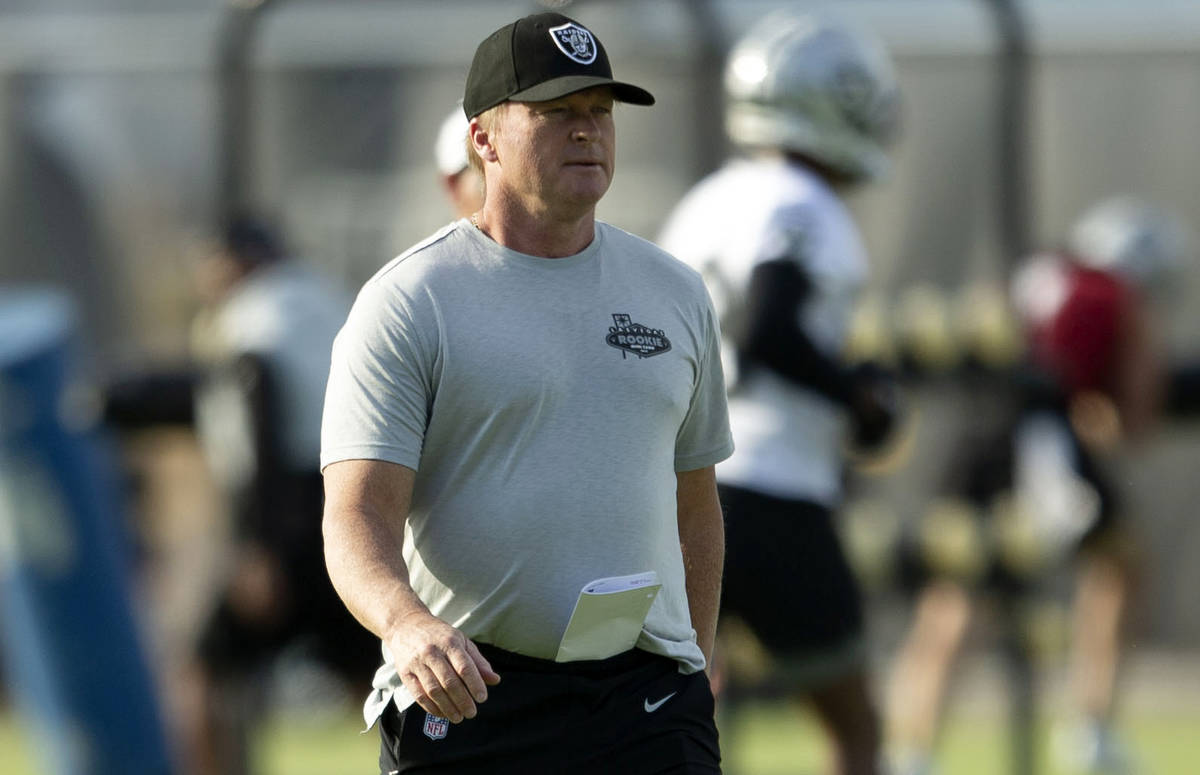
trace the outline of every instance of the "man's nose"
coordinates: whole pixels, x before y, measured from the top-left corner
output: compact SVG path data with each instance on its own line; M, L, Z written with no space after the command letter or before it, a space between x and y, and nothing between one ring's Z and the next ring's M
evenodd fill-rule
M595 139L599 133L599 127L598 120L593 116L589 114L580 114L576 120L572 132L572 138L578 142L589 142Z

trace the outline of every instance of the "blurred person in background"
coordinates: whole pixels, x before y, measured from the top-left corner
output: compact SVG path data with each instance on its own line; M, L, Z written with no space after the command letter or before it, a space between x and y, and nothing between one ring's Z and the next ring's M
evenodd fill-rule
M953 669L981 592L996 598L1003 611L1015 611L1066 563L1074 566L1069 684L1076 719L1055 742L1076 769L1094 773L1132 773L1133 760L1112 730L1124 624L1135 575L1135 541L1122 517L1122 506L1105 464L1115 449L1143 440L1160 417L1168 374L1154 314L1189 249L1184 227L1171 214L1133 197L1117 197L1097 203L1076 221L1065 248L1028 257L1013 275L1011 302L1024 331L1028 359L1018 380L1013 412L995 429L974 429L951 472L939 513L944 537L955 513L979 535L979 562L938 561L936 553L917 548L904 554L906 584L919 590L913 621L895 662L890 712L899 775L923 775L934 771L933 752Z
M483 203L483 182L479 171L470 164L467 133L469 124L459 103L443 120L435 141L434 154L441 186L451 205L456 218L468 217L480 209Z
M189 766L197 773L232 775L249 771L248 734L265 709L272 668L286 651L353 688L364 688L363 674L376 662L377 643L344 609L325 572L321 544L322 481L318 470L320 419L333 339L350 305L338 285L291 258L277 232L262 218L238 214L226 224L220 241L197 265L197 286L203 305L193 324L192 369L184 373L137 375L114 384L107 395L108 419L127 429L174 421L193 422L203 454L227 504L233 533L224 582L205 617L185 685L183 736Z
M760 21L733 47L725 73L728 136L747 154L732 159L688 192L666 222L659 244L703 273L721 318L735 453L716 469L726 515L727 557L721 608L723 637L730 616L742 621L776 661L771 680L812 706L832 741L836 773L870 775L880 772L881 727L869 684L863 601L834 524L842 502L846 448L877 449L890 435L896 408L895 384L877 369L850 367L843 357L851 318L871 271L859 232L841 198L847 188L879 177L887 168L886 149L898 120L899 91L890 57L873 36L831 19L783 12ZM729 641L721 637L718 655Z

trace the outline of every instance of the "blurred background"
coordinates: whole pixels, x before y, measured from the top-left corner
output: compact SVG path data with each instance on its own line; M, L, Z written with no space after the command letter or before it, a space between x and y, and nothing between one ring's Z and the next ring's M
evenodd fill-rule
M859 353L902 365L910 393L909 434L892 459L857 469L846 531L871 596L874 649L882 676L910 613L892 583L888 544L926 511L965 419L990 412L991 380L1017 362L1021 349L1004 300L1010 269L1033 249L1058 246L1076 216L1100 197L1132 192L1170 207L1194 227L1200 212L1200 6L1185 0L852 0L788 3L741 0L581 0L564 3L444 0L0 0L0 291L52 290L69 311L73 358L68 381L86 419L107 386L131 372L187 363L204 301L195 282L195 266L228 213L249 208L273 219L297 260L351 293L386 261L453 217L438 187L433 148L439 125L459 100L474 45L487 33L526 13L553 6L589 25L604 42L618 76L643 85L659 98L654 109L619 108L618 174L598 213L602 219L652 240L679 196L726 158L721 79L725 51L749 24L776 7L833 8L879 33L895 57L903 96L902 129L890 178L850 199L873 263L871 287L854 341ZM1200 423L1178 415L1138 449L1113 456L1147 561L1136 601L1124 708L1153 772L1183 774L1199 760L1200 698L1200 488ZM181 703L174 681L225 566L231 523L208 464L187 424L105 434L103 453L119 473L117 520L136 641L169 739ZM367 773L375 765L376 737L357 735L360 697L325 679L299 658L282 662L251 744L257 772ZM950 755L970 763L944 772L1004 772L1005 678L996 670L985 623L970 641L961 692L948 726ZM0 774L40 773L70 734L45 725L17 691L0 691ZM817 744L771 734L776 712L767 697L737 718L726 757L743 772L793 772ZM1200 358L1200 261L1192 256L1164 318L1169 358L1182 366ZM1039 690L1047 716L1056 708L1065 606L1053 584L1028 624L1039 645ZM17 520L11 454L0 487L0 520ZM22 558L0 550L0 578L15 588ZM15 595L4 595L0 621L13 641ZM4 672L9 686L23 662L11 657Z

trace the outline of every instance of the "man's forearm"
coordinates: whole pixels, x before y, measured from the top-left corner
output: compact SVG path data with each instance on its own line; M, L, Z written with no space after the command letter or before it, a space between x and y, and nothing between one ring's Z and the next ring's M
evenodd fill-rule
M402 619L409 614L428 611L412 589L399 546L392 531L366 515L354 511L326 515L324 522L324 540L326 565L333 586L348 609L361 624L379 637L386 639Z
M325 471L325 509L323 521L324 549L328 573L335 589L349 610L364 627L386 640L401 619L410 614L428 612L411 587L407 568L402 557L404 526L408 513L415 472L403 466L362 461L346 461L331 465Z
M681 540L686 576L686 589L693 628L697 631L697 642L705 656L706 663L711 664L719 607L724 546L722 530L718 541L713 539L688 542Z
M724 556L724 529L723 516L717 495L712 468L679 474L679 536L685 571L685 583L692 624L696 632L697 641L708 663L711 664L718 614Z

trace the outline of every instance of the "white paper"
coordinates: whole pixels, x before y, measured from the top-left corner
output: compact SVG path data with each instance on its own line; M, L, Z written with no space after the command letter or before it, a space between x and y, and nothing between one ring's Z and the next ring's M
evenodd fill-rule
M633 648L640 634L648 613L661 586L654 570L625 576L596 579L585 584L581 590L571 617L561 641L555 661L560 662L605 659Z

